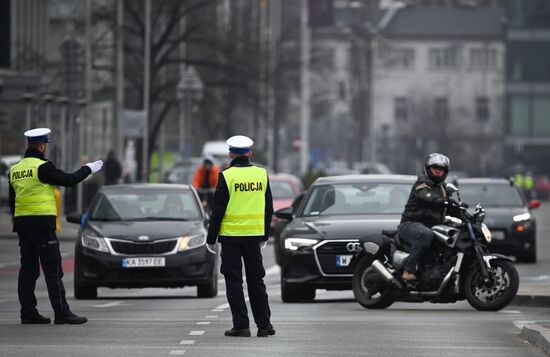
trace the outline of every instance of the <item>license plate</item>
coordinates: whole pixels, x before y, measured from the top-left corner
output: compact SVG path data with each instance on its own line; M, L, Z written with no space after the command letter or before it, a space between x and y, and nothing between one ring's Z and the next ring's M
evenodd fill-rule
M165 257L139 257L137 258L124 258L122 261L122 268L130 268L151 267L165 267Z
M496 240L504 240L505 238L505 232L503 231L498 230L496 231L491 231L491 236Z
M336 266L339 267L348 267L353 257L353 255L337 255L336 258Z

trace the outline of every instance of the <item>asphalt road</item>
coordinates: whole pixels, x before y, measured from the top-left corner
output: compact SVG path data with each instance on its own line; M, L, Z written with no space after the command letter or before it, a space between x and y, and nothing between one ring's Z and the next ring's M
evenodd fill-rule
M264 263L268 272L266 279L272 311L272 321L277 331L276 336L267 338L231 338L223 336L223 331L231 326L231 316L225 298L225 286L221 280L219 297L211 299L196 299L196 288L172 289L99 289L99 298L95 300L73 300L72 295L73 271L72 256L73 240L64 240L61 246L64 256L65 282L72 310L89 318L89 323L80 326L32 325L20 325L17 295L17 240L5 238L0 241L0 356L167 356L171 355L208 356L388 356L543 356L539 349L521 340L518 335L523 324L536 321L550 321L550 309L511 306L499 312L477 312L464 302L447 305L398 303L383 311L365 310L356 303L351 292L318 291L316 300L312 303L283 304L280 299L279 275L271 245L264 250ZM519 264L522 288L548 283L548 274L550 266L550 223L545 222L550 212L550 205L546 204L537 211L539 226L539 262L533 265ZM42 276L37 283L37 296L40 311L45 315L53 317Z

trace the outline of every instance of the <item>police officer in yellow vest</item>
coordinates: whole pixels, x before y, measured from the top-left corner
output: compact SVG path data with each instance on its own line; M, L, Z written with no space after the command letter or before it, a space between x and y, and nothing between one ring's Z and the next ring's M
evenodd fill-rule
M36 297L34 293L36 281L40 273L39 262L42 267L51 304L55 314L54 324L81 324L87 322L86 318L75 315L70 310L66 300L64 286L62 280L63 274L58 239L56 235L56 217L57 213L55 191L54 185L71 187L84 180L87 176L100 170L103 164L101 160L87 164L73 173L66 173L56 168L52 162L46 160L44 156L47 144L49 140L50 129L44 128L37 128L24 132L28 142L28 146L23 159L11 167L9 173L9 202L13 217L13 231L18 233L21 258L21 263L18 280L18 294L21 307L21 324L48 324L52 321L38 313Z
M214 253L216 240L221 243L221 273L225 276L227 298L232 313L233 327L225 332L225 336L247 337L251 335L249 327L249 319L243 291L242 262L244 261L249 298L255 322L258 328L257 337L265 337L276 334L270 321L271 312L269 307L267 291L264 283L265 271L263 267L261 249L266 246L273 209L272 197L266 170L250 164L251 148L254 142L246 136L236 135L226 141L229 147L229 155L233 159L229 167L220 173L214 199L207 239L207 248Z

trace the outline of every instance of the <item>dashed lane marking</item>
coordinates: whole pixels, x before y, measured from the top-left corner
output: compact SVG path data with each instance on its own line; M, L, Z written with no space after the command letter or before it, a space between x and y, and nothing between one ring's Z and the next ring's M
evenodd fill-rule
M220 308L215 308L211 310L214 312L223 312L224 310Z
M511 314L520 314L523 312L516 310L503 310L499 312L502 312L500 313Z
M200 336L204 335L205 331L203 330L193 330L195 331L190 331L189 335L192 336Z
M180 343L180 345L191 345L195 343L195 340L182 340Z
M112 302L98 305L91 305L94 307L101 308L105 308L118 306L127 305L131 305L129 304L128 304L123 301L114 301L116 302Z
M208 319L214 319L218 318L218 315L206 315L205 318Z
M171 350L169 354L172 355L184 355L186 351L184 350Z
M197 325L209 325L212 323L209 321L200 321L195 324Z

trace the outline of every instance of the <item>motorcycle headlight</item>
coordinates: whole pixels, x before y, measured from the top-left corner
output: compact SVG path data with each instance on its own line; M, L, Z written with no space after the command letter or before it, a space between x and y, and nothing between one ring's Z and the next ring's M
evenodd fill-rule
M182 237L179 244L178 249L178 251L183 251L198 247L204 245L206 242L206 235L203 233L200 234L192 235Z
M487 243L490 243L492 239L492 236L490 231L486 224L482 223L481 226L482 232Z
M531 218L531 214L528 212L526 213L514 216L513 219L514 222L518 222L530 220Z
M110 252L107 244L104 238L93 235L89 233L83 233L82 236L82 246L91 249L108 253Z
M285 247L287 250L291 250L295 251L302 247L308 247L312 246L318 242L319 241L315 239L303 238L286 238L284 242Z

